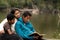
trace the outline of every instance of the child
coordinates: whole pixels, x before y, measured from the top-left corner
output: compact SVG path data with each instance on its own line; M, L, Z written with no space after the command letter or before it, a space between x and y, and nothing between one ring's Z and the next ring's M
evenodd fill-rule
M15 21L15 16L14 15L10 13L10 14L7 15L7 22L4 24L3 29L4 27L4 32L5 32L3 36L2 35L3 39L4 40L20 40L18 39L22 40L23 39L17 36L19 35L17 35L12 31L11 27L12 23L13 25Z
M22 17L19 18L16 23L15 28L16 33L20 36L25 40L43 40L41 35L40 37L39 34L35 33L36 32L35 29L34 29L32 24L29 20L31 19L32 15L30 12L26 11L25 11L22 16Z
M10 12L12 14L15 16L15 22L12 26L12 30L15 31L14 27L15 29L15 23L16 23L18 18L20 18L21 12L19 9L20 8L12 8ZM7 18L5 18L0 24L0 34L4 33L4 31L3 27L6 22L7 22Z

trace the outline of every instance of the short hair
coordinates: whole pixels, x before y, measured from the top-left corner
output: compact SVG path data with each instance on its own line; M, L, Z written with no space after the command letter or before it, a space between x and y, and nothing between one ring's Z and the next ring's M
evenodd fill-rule
M12 14L10 12L7 16L7 20L11 20L15 18L16 17Z
M25 11L22 16L27 17L28 16L32 16L32 15L29 11Z
M11 9L10 13L14 14L16 12L14 11L19 11L19 12L21 11L17 8L12 8L14 9Z

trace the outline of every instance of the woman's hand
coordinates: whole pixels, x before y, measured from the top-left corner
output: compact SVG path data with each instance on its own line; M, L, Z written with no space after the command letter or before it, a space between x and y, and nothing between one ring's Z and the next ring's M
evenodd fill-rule
M0 34L1 34L5 33L3 29L1 32L0 30Z

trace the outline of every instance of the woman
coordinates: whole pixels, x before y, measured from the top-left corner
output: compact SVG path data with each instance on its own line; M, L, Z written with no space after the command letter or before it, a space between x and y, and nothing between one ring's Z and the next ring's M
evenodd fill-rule
M15 23L13 24L11 30L12 28L13 32L15 32L14 28L15 24L16 23L18 18L20 18L20 14L21 14L19 9L17 8L13 8L15 9L12 9L10 13L14 15L15 17ZM3 27L6 22L7 22L7 18L6 18L1 22L0 26L2 29L0 31L1 35L2 33L3 35L4 31ZM1 33L1 31L2 31L2 32Z
M17 21L17 20L20 16L20 14L21 14L19 9L17 8L13 8L15 9L12 9L10 13L11 13L15 15L15 23L11 26L13 26L12 30L14 31L14 26ZM4 33L4 31L3 27L5 23L6 21L7 23L7 18L5 18L0 24L0 33Z

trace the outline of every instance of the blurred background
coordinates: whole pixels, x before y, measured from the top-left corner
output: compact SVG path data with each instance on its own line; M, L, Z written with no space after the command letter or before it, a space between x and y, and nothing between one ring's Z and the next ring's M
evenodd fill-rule
M6 19L6 15L10 12L8 11L12 8L19 8L23 14L24 11L30 11L32 14L33 15L32 18L31 22L33 23L34 27L38 33L39 32L41 34L45 34L44 37L45 38L51 38L60 39L60 0L0 0L0 23L5 17Z

